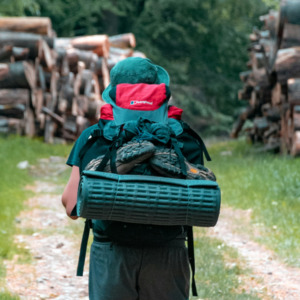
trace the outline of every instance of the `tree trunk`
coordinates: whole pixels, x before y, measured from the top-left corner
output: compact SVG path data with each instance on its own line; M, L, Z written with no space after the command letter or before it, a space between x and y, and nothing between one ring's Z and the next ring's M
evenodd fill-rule
M56 66L57 70L60 74L62 76L68 76L70 72L69 64L68 59L66 53L66 49L62 48L59 48L55 49L55 51L57 56L56 59Z
M71 113L72 109L72 105L75 94L74 93L74 77L73 73L70 73L69 76L60 78L60 83L61 87L59 91L58 98L58 110L62 113Z
M288 102L293 105L297 104L300 105L300 79L298 78L292 78L288 80Z
M83 70L81 77L81 83L80 90L80 94L84 95L90 98L91 98L91 94L94 94L93 98L94 97L96 97L98 100L100 97L100 90L98 80L96 75L92 71L88 70Z
M22 104L18 104L2 105L0 103L0 116L2 116L10 118L22 119L24 117L24 113L26 108L26 106Z
M300 25L286 24L284 24L283 36L281 42L280 47L281 49L288 48L295 46L299 46L300 44Z
M36 84L36 76L35 71L33 66L27 62L23 61L25 62L18 62L10 64L0 64L0 88L31 88L31 89L35 88Z
M50 109L46 107L42 107L42 112L51 117L52 121L53 120L59 124L64 124L64 119L60 116L55 113Z
M4 117L0 117L0 133L12 134L16 134L20 135L22 134L23 128L24 123L22 119L8 118Z
M31 92L31 101L32 105L34 108L34 113L37 119L41 118L40 117L40 116L44 102L44 98L43 91L42 89L36 89Z
M251 98L251 94L253 90L253 86L245 85L242 90L239 90L238 93L238 99L241 100L250 100Z
M271 86L270 85L270 83L266 69L262 68L260 69L254 70L253 72L254 86L265 87Z
M105 74L105 71L104 69L108 70L107 69L107 61L106 59L102 57L98 57L97 62L96 60L94 71L97 76L103 76L104 72Z
M136 40L134 34L130 33L127 33L118 35L110 36L109 38L109 42L112 47L123 48L135 48L136 44Z
M14 47L12 49L12 55L14 59L14 61L18 61L27 60L29 59L29 52L30 50L28 48Z
M280 9L278 22L277 29L277 39L278 49L280 46L282 41L284 30L285 25L287 24L291 24L300 25L300 5L299 1L295 0L284 0L286 1L282 1Z
M9 45L16 47L27 48L29 49L29 57L30 59L34 59L38 56L39 56L41 45L42 47L42 36L34 34L29 33L11 32L1 32L0 35L0 46L4 46Z
M125 59L117 55L113 55L111 54L107 60L107 66L110 71L119 61Z
M52 34L52 26L50 18L42 17L1 17L0 20L0 30L2 31L6 31L25 32L38 34L42 35L51 36Z
M291 155L294 157L299 156L300 154L300 131L295 131L297 132L294 132L292 143L291 151Z
M275 83L277 84L273 87L272 92L272 104L273 106L277 106L281 104L282 103L281 90L281 84L279 83Z
M280 22L292 24L296 24L300 25L300 2L297 0L283 0L280 9Z
M246 82L251 74L253 72L249 70L247 71L246 71L239 73L240 80L245 83L246 83Z
M55 56L56 54L52 52L50 48L45 40L42 40L41 43L41 50L39 54L40 62L49 70L47 71L52 71L55 65Z
M293 110L293 122L292 126L294 131L299 131L300 129L300 105L296 105Z
M110 56L113 55L120 57L120 59L124 59L128 57L132 56L133 52L133 49L129 48L121 48L111 47L110 46L109 51Z
M108 64L106 59L105 58L102 64L102 82L104 89L109 85L110 81L110 74Z
M269 30L271 38L274 39L277 33L277 27L279 16L279 12L277 11L270 11L267 15L261 16L259 19L264 22L264 29L265 27L268 31Z
M257 96L257 93L254 89L251 94L251 96L249 102L250 106L254 108L258 106L258 102L259 100Z
M9 45L4 45L6 46L1 47L0 52L0 62L10 62L10 59L12 55L13 50L13 46Z
M66 54L69 65L70 71L74 73L78 72L77 66L79 61L83 62L84 63L86 68L89 69L94 70L97 62L99 58L98 58L97 54L94 53L90 51L86 51L73 48L69 48L71 49L67 49Z
M25 112L24 115L24 134L29 137L34 137L35 135L35 121L34 114L31 108L29 107L27 107Z
M266 68L267 66L266 67L266 62L265 57L263 53L260 53L252 52L252 56L251 54L252 60L252 66L253 70L259 69L262 68Z
M30 98L30 94L28 89L0 89L0 105L8 105L19 104L28 105Z
M240 130L241 131L244 124L246 120L251 118L255 115L256 109L253 107L249 107L251 106L247 107L245 111L240 114L239 117L238 121L234 126L234 127L231 132L230 136L233 138L237 138L239 134Z
M109 43L108 36L106 35L93 35L91 36L86 36L71 38L57 38L55 42L55 48L67 48L71 46L78 49L87 51L91 51L97 54L98 56L102 57L108 57L109 53Z
M278 51L277 58L275 64L275 69L277 73L277 79L279 83L286 83L289 78L291 78L300 77L300 47L293 47L295 48L291 48L283 49Z
M143 52L139 51L133 51L132 56L133 57L147 58L146 57L146 56Z

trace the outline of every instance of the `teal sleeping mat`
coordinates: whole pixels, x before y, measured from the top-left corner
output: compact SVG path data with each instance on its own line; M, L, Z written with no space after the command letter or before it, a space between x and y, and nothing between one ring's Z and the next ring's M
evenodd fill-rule
M110 173L93 171L83 171L80 182L78 191L77 208L77 215L85 218L146 224L163 225L183 225L207 227L215 226L217 222L220 210L221 196L220 188L216 182L203 180L187 180L162 177L139 175L122 175Z

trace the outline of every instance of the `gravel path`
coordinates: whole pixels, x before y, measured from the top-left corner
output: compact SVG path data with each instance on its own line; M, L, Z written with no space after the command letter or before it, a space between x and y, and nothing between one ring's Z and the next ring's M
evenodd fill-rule
M296 300L300 299L300 269L290 267L281 262L272 251L250 239L249 235L240 232L237 227L246 226L251 226L250 222L251 210L246 211L240 210L234 210L230 208L222 208L220 218L216 227L210 229L208 233L209 236L213 236L224 241L224 243L237 249L240 255L245 259L246 267L252 270L250 277L252 277L254 284L249 283L249 285L244 289L254 289L258 291L266 291L267 296L272 299L289 300ZM254 234L258 234L257 229L252 227Z
M88 258L86 259L84 277L75 277L81 237L71 229L75 222L67 217L61 204L59 192L62 188L44 180L45 174L49 175L49 161L42 161L39 180L31 189L35 192L35 196L27 201L28 209L24 210L16 220L22 234L15 236L16 243L29 250L33 261L26 263L20 263L17 255L10 261L4 261L7 269L6 283L9 291L18 295L21 299L30 300L48 299L73 300L88 299ZM272 251L253 241L246 233L238 229L242 226L252 226L250 221L251 211L234 210L230 208L222 208L220 218L217 226L208 230L207 234L222 240L228 245L235 248L244 259L245 267L251 269L251 281L247 280L247 285L240 288L249 291L254 290L263 295L261 299L296 300L300 299L300 269L288 267L277 258ZM64 170L61 160L56 160L56 164L60 164L60 168L54 165L52 166L53 170ZM47 172L42 174L45 164L48 165ZM255 227L249 229L254 231Z
M22 232L31 233L33 234L21 234L14 237L17 244L21 245L30 251L32 257L32 261L28 263L19 263L17 254L12 261L6 261L5 263L7 270L6 282L8 290L15 294L19 295L20 299L36 300L41 299L71 300L88 299L88 259L86 260L84 277L76 277L76 270L80 244L80 238L77 237L70 228L71 222L74 222L67 217L61 203L60 195L56 195L57 191L57 186L41 181L31 188L38 194L27 201L28 208L17 217L18 227L22 228Z

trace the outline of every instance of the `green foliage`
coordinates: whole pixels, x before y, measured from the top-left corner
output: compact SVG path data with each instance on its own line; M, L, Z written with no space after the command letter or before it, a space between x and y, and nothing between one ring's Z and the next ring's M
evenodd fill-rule
M170 1L148 0L145 5L143 12L137 19L135 28L140 47L149 57L163 65L170 73L172 82L178 85L188 86L191 90L197 90L197 95L203 95L199 98L191 95L183 100L189 102L189 106L203 105L203 110L206 110L205 103L212 108L212 113L207 120L216 124L221 128L228 127L228 118L220 120L220 113L224 115L232 115L237 103L237 90L242 87L237 74L244 69L247 58L246 48L248 44L248 35L252 30L252 26L258 23L258 16L267 12L267 7L259 0L235 1L231 0L197 1ZM204 116L200 113L190 111L189 116L193 123L199 122L197 127L201 127L199 118ZM175 102L182 104L183 93L177 94L173 93Z
M26 11L34 15L38 14L39 12L39 6L36 0L16 0L12 1L8 0L0 0L0 16L24 16Z
M280 5L280 0L263 0L263 1L269 8L278 9L279 9Z
M256 153L243 141L234 142L220 143L212 147L210 152L214 161L208 165L215 172L222 191L223 198L222 200L224 204L244 209L253 209L253 226L257 226L262 233L262 237L259 237L259 241L266 244L278 254L283 260L292 265L300 267L300 258L298 248L300 241L299 214L300 214L300 177L299 172L300 164L300 160L268 154L262 154Z
M269 8L278 7L279 0L188 0L184 1L170 0L133 0L129 1L105 0L100 1L94 0L38 0L14 1L2 0L1 14L6 15L36 15L47 16L51 18L54 29L59 36L71 36L104 33L110 35L133 31L137 39L137 49L141 50L150 58L167 69L171 76L171 84L177 86L176 93L172 92L175 103L190 102L185 106L203 106L200 110L188 112L189 120L199 128L207 130L208 126L202 126L201 120L205 118L208 123L213 122L213 126L209 126L210 132L227 132L233 121L232 115L242 104L237 101L237 91L242 85L237 74L246 69L248 36L254 26L259 24L259 16L267 13ZM185 91L187 86L197 93L188 92L189 96L184 99ZM209 119L205 116L210 107ZM197 98L192 94L202 95Z

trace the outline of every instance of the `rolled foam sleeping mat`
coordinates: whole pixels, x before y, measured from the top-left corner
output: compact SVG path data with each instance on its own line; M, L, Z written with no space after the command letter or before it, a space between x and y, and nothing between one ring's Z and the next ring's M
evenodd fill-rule
M216 182L204 180L187 180L162 177L139 175L122 175L110 173L93 171L83 171L80 182L78 191L77 208L77 215L84 218L157 225L183 225L207 227L215 226L217 222L220 210L221 196L220 188Z

